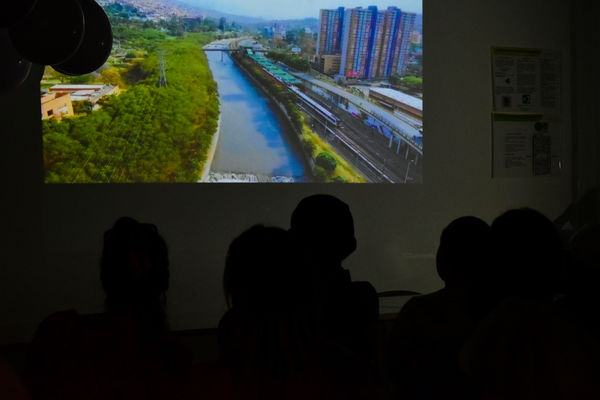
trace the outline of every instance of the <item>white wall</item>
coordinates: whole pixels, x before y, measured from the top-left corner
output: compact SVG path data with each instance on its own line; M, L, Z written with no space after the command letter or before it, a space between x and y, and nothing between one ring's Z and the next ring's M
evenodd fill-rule
M257 221L287 227L289 215L301 197L318 192L333 193L349 203L355 217L359 244L357 252L346 263L355 279L370 279L379 291L392 289L433 290L441 285L435 276L433 256L441 229L454 218L468 213L489 220L508 208L527 205L540 210L555 218L571 200L570 99L570 62L564 62L562 114L565 130L564 150L566 170L560 178L491 180L491 90L490 45L534 47L563 50L564 60L570 60L570 6L562 0L509 0L494 2L475 0L425 1L425 144L424 185L368 185L108 185L46 186L42 184L38 85L33 79L15 93L0 95L1 127L0 172L3 185L0 207L3 236L0 251L0 344L26 340L37 323L50 312L73 307L84 313L102 309L102 295L98 278L98 260L101 235L118 216L129 215L158 225L171 249L172 279L167 301L173 329L215 327L225 307L220 284L225 251L232 237Z

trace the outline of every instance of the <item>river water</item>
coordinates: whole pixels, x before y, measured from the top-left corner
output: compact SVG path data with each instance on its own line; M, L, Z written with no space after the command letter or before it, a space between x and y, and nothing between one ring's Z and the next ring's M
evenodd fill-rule
M219 52L206 52L213 76L218 85L221 114L221 129L215 157L210 170L211 180L222 181L253 181L247 176L256 176L272 178L276 181L305 181L305 167L298 146L291 143L284 129L288 129L267 99L235 65L228 54Z

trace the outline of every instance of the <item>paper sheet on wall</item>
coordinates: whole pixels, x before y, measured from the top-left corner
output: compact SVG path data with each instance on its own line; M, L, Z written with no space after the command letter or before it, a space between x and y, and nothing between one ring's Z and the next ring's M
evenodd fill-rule
M492 173L494 178L523 178L543 176L559 175L562 167L561 158L561 124L556 121L550 122L541 115L506 114L496 113L492 116L493 132L493 169Z
M558 117L560 113L561 71L561 57L559 52L546 50L497 47L492 47L493 86L494 98L494 111L499 112L543 113L547 116Z

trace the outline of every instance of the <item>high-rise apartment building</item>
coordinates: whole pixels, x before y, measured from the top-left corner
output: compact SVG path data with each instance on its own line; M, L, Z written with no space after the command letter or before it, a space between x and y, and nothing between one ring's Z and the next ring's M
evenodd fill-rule
M375 6L371 6L366 9L361 8L345 9L342 38L342 52L340 70L340 74L350 77L367 78L373 78L373 67L381 50L380 45L380 38L383 32L381 25L381 15Z
M387 77L394 73L404 73L408 59L416 14L412 13L405 13L395 7L390 7L383 12L385 26L384 31L381 57L379 61L379 68L376 76Z
M390 7L385 11L384 22L385 27L382 46L383 50L383 53L379 63L378 76L389 76L397 70L399 48L398 44L401 38L399 26L402 19L402 14L401 10L394 7Z
M321 24L317 54L341 54L339 74L346 76L369 79L374 78L385 78L396 72L401 73L405 71L410 48L410 40L415 20L416 14L410 13L404 13L396 7L390 7L384 11L380 11L374 6L366 8L359 7L351 9L321 10ZM334 37L337 44L333 47Z
M342 30L344 15L344 7L339 7L338 9L332 10L328 10L322 9L320 12L320 28L318 34L317 46L316 53L320 55L339 55L341 52Z
M402 13L400 20L399 33L400 40L398 41L399 51L397 64L394 65L393 70L394 71L401 75L405 72L407 65L410 50L412 33L413 33L416 14L412 13Z

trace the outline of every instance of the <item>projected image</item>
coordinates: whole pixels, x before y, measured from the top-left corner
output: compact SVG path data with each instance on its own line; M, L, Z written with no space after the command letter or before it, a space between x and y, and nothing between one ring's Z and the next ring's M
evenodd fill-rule
M110 18L115 38L111 56L103 67L87 76L65 76L47 66L41 84L41 104L45 183L169 183L247 182L422 183L423 154L423 31L422 0L322 0L316 2L289 0L226 0L97 0Z

